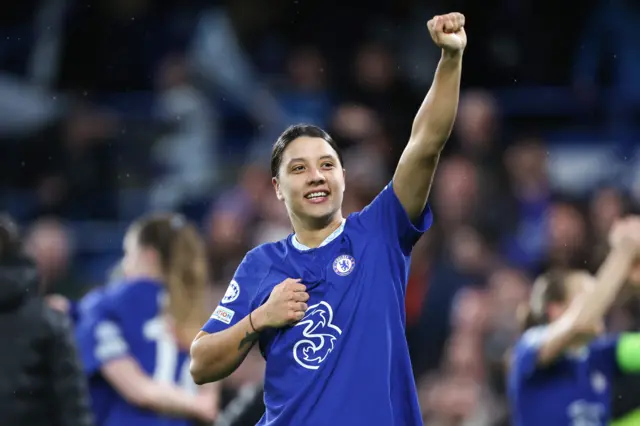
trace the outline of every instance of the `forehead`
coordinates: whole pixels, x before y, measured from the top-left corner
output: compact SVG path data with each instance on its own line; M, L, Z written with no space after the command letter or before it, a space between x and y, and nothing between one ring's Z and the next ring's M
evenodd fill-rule
M123 243L124 246L130 248L130 249L134 248L137 244L138 236L138 230L133 228L130 228L125 235Z
M321 138L317 137L310 137L305 136L294 139L286 148L283 153L283 159L282 163L285 164L293 159L301 159L311 161L315 160L319 158L328 156L337 157L337 154L334 149L330 146L328 142Z

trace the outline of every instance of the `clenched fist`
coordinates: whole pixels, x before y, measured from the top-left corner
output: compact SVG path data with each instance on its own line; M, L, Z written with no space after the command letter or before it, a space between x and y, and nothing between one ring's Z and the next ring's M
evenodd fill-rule
M448 13L450 14L434 16L427 24L428 29L433 40L437 46L446 51L451 53L462 52L466 46L467 42L466 34L464 29L465 23L465 17L460 13Z
M635 250L637 255L636 260L629 271L628 282L636 288L640 288L640 216L627 216L614 224L609 234L609 242L612 248L618 247L622 245L631 250Z
M257 332L265 328L279 328L296 323L303 318L307 309L307 303L309 296L304 285L300 283L300 279L293 279L289 278L274 287L267 301L252 313L252 320Z
M627 216L622 219L617 221L612 227L609 234L609 242L612 247L618 247L622 245L631 249L640 251L640 216Z

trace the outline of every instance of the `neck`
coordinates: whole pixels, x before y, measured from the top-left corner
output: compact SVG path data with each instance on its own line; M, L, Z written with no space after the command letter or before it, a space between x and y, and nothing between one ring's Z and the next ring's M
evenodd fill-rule
M129 279L145 279L160 282L164 282L164 277L159 273L152 271L141 271L137 273L135 273L130 275Z
M319 247L322 242L337 229L339 228L343 221L342 215L338 213L323 227L319 228L314 228L300 224L294 224L295 237L299 243L307 247L312 248Z

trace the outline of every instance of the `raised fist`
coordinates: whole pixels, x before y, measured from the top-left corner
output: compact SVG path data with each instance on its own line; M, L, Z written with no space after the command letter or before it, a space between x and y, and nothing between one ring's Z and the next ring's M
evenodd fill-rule
M621 245L624 245L640 252L640 216L628 216L618 221L613 225L609 235L609 242L612 247L617 247Z
M296 323L303 318L308 307L306 302L309 300L309 296L304 285L300 283L301 279L293 279L289 278L274 287L267 301L259 308L252 313L252 322L258 331L264 328L279 328Z
M465 21L465 17L460 13L448 13L450 14L434 16L427 24L428 29L433 40L437 46L448 52L454 53L463 51L467 43L467 37L464 29Z

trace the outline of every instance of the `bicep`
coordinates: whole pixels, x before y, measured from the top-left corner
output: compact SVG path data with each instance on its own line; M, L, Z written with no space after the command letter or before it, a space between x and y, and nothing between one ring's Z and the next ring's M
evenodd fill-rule
M196 341L201 338L205 336L211 334L209 333L201 330L196 336L194 339L194 341Z
M413 247L423 233L431 226L433 219L431 211L428 205L423 205L422 211L417 219L412 220L396 193L397 184L393 182L388 184L368 206L359 213L358 217L361 224L372 232L383 233L387 242L400 248L405 255L409 255Z
M412 143L410 142L407 146L399 162L393 177L393 186L399 200L411 221L419 220L427 204L433 180L439 159L439 155L436 154L426 159L419 159L411 153Z

